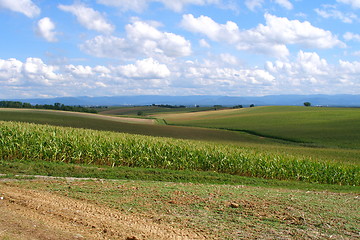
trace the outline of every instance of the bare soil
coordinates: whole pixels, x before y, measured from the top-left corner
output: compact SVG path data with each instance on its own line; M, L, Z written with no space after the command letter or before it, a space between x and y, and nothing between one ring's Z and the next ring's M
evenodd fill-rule
M179 229L160 223L156 223L148 219L140 218L136 216L128 215L114 209L92 203L85 200L78 200L48 192L37 190L24 189L2 182L0 185L0 239L120 239L129 240L152 239L207 239L200 234L187 229Z
M237 239L347 239L360 239L359 217L360 197L359 193L348 193L264 188L239 185L221 185L121 180L109 180L86 178L64 178L44 176L28 176L24 175L17 178L0 178L0 240L25 239L119 239L125 240L166 239Z

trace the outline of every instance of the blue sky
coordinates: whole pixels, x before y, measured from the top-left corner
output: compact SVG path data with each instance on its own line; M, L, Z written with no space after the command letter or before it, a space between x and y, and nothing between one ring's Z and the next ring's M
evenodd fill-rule
M205 95L256 96L286 94L360 94L360 0L246 0L242 1L226 0L68 0L60 1L28 0L0 0L0 99L70 96L85 96L148 95Z

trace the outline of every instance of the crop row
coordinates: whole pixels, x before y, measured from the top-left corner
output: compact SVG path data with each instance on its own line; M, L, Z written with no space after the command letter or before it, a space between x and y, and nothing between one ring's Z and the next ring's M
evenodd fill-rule
M238 147L212 143L186 140L178 140L170 138L153 137L120 133L60 127L14 122L0 122L0 158L6 160L30 160L59 161L69 163L74 163L119 166L158 168L181 170L213 171L238 175L274 179L298 180L302 181L333 184L360 185L360 167L356 165L347 165L338 163L318 162L308 159L296 157L284 154L271 154Z

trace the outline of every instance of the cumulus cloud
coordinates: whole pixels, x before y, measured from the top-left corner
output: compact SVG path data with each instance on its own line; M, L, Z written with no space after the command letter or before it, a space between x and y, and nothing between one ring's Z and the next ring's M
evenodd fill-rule
M57 67L45 64L41 59L37 58L27 58L25 62L22 62L16 59L12 58L11 59L5 60L0 59L0 81L6 85L12 85L14 84L19 85L23 84L42 85L52 85L53 82L59 80L63 77L55 72L59 69Z
M13 58L5 60L0 58L0 84L2 91L2 95L11 98L16 95L19 97L41 97L64 96L72 96L79 95L80 91L83 95L95 93L92 92L104 87L108 87L107 91L111 92L113 86L119 82L114 74L111 74L111 70L104 66L97 66L93 67L80 65L68 65L62 66L52 65L48 65L38 58L28 58L23 62Z
M344 13L334 8L334 6L330 5L326 5L325 9L315 9L315 12L320 16L324 18L330 18L337 19L345 23L352 23L353 21L358 19L357 15L353 13Z
M146 58L148 59L138 60L134 63L136 64L130 64L122 66L119 66L117 69L119 73L123 76L127 78L144 79L160 79L164 78L169 77L171 73L170 72L168 68L165 64L161 64L157 61L152 58Z
M88 7L81 3L76 3L72 5L58 5L58 8L64 11L69 12L76 16L78 22L86 28L90 30L94 30L103 33L108 33L106 34L113 32L115 28L115 26L109 23L102 14L95 10L89 7Z
M295 59L291 61L284 61L266 62L265 69L275 77L279 86L287 86L285 91L290 92L304 94L317 93L334 94L342 92L355 93L359 90L360 86L358 79L360 64L359 62L351 62L339 60L338 65L331 65L324 59L314 52L306 52L300 51ZM349 86L352 86L352 92L349 92Z
M300 51L297 56L296 60L292 62L277 61L274 63L267 61L265 69L274 74L285 73L289 76L290 75L294 76L298 75L299 76L306 76L325 75L330 71L329 66L326 60L321 58L317 53L311 52L306 52Z
M354 8L356 9L360 8L360 0L337 0L337 2L338 2L350 5Z
M343 36L343 38L347 41L359 41L360 43L360 36L359 34L355 34L350 32L346 32Z
M255 8L262 8L262 7L265 2L265 0L246 0L245 3L246 7L253 11L257 9ZM282 7L283 7L289 10L293 9L293 7L292 3L288 0L271 0L274 2Z
M202 47L206 48L210 48L210 44L204 39L200 39L199 41L199 45Z
M343 46L344 44L340 41L331 32L312 26L310 22L307 21L301 22L297 20L290 20L284 17L279 17L269 14L265 14L266 26L260 24L257 28L249 30L245 32L252 36L260 33L260 38L262 37L273 42L280 42L286 44L299 44L311 48L332 48L336 46Z
M51 20L51 19L47 17L43 17L45 18L40 19L37 24L37 33L47 41L50 42L55 42L57 41L56 37L57 33L55 31L54 33L55 25Z
M286 45L291 44L297 44L309 48L321 48L319 49L332 48L338 46L343 47L346 45L339 40L331 32L313 26L307 21L301 22L297 20L292 20L275 16L267 13L264 16L267 25L260 24L255 28L241 31L236 23L229 21L224 24L220 24L216 22L209 17L205 16L195 17L191 14L184 15L181 24L183 28L195 33L200 33L207 36L211 40L219 42L224 42L235 45L240 50L248 50L283 58L288 56L289 52Z
M264 0L246 0L245 3L246 7L253 11L257 8L261 8L264 2Z
M57 67L45 64L41 59L37 58L27 58L24 64L23 63L22 73L24 77L32 83L35 84L40 84L51 85L53 81L59 80L62 77L54 72L57 70Z
M185 95L189 94L238 95L260 95L289 93L290 94L300 94L321 93L325 94L344 93L351 93L356 94L360 89L360 83L358 79L360 72L360 62L340 60L334 64L329 63L315 52L308 52L300 51L292 59L268 61L263 68L259 67L246 67L236 64L237 58L227 53L211 56L211 59L188 61L177 60L165 64L153 58L147 58L122 65L107 66L69 65L61 66L45 64L40 58L29 58L24 61L14 59L0 60L0 84L2 91L2 96L13 96L18 93L28 97L51 95L56 96L87 95L91 96L102 95L105 90L109 95L150 94Z
M288 0L274 0L276 3L285 8L289 10L293 9L293 7L292 3Z
M230 64L227 67L221 60L220 58L232 56L228 54L221 54L217 59L216 55L211 58L214 60L203 60L202 62L196 61L188 61L176 67L178 72L176 81L174 81L173 85L179 87L190 89L196 89L197 92L201 92L204 94L224 94L225 91L228 94L240 94L258 87L258 91L252 95L256 95L261 94L266 86L269 86L273 84L275 79L270 73L263 69L251 68L245 68Z
M41 11L39 7L36 5L30 0L15 0L17 1L11 0L0 0L0 8L3 8L8 9L12 11L21 13L25 15L30 18L31 18L35 17L39 15Z
M0 82L6 84L15 85L21 82L21 76L22 67L23 63L17 59L11 58L7 60L0 59Z
M234 56L230 54L226 53L222 53L221 55L220 53L220 58L221 62L232 65L236 65L239 64L237 57Z
M181 22L181 26L187 30L196 33L200 33L205 35L209 38L214 41L220 41L218 42L224 41L230 43L234 43L240 40L240 32L239 28L236 23L232 22L233 21L228 21L224 24L220 24L216 22L212 19L210 17L201 15L198 19L191 14L187 14L182 16L184 17Z
M344 73L352 74L356 74L356 75L360 73L360 62L356 61L352 62L347 61L339 60L339 64L341 69L342 69Z
M135 21L135 22L126 26L126 38L120 38L113 36L103 36L101 35L87 41L80 46L82 50L91 55L99 57L103 57L125 59L132 59L139 56L154 57L179 57L191 55L191 43L183 37L172 33L164 32L159 31L156 27L151 25L148 23L140 21Z
M147 4L148 0L133 0L129 1L125 0L97 0L98 3L108 6L112 6L117 7L124 11L132 10L133 11L140 12L147 8Z
M70 64L72 65L67 65L65 66L66 72L67 72L74 76L82 78L90 77L90 76L94 75L92 68L89 66L77 65L77 66Z
M220 0L170 0L172 1L166 0L134 0L130 1L124 0L98 0L97 2L104 5L117 7L124 11L133 10L131 11L141 12L145 10L151 2L157 2L161 3L167 8L173 11L177 12L181 12L188 5L195 5L202 6L211 4L222 5L226 5Z

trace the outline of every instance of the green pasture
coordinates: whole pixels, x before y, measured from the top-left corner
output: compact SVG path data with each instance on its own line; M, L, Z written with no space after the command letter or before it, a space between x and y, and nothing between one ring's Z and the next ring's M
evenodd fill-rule
M308 107L283 107L275 106L273 107L259 107L242 109L214 111L203 113L193 113L162 115L158 116L164 118L168 124L224 129L246 132L256 135L276 139L281 139L289 142L300 143L304 143L316 147L344 148L349 149L360 149L360 108L330 108Z
M147 116L156 114L177 113L199 112L205 111L214 110L214 107L207 107L175 108L170 108L154 106L136 106L132 107L112 107L105 109L100 109L98 113L106 115L131 116L135 116L139 115L140 111L142 116Z
M176 138L183 139L188 139L235 143L269 143L269 140L247 134L221 130L200 128L193 128L176 126L154 125L128 123L123 121L117 121L116 118L111 119L95 114L76 114L61 111L31 110L24 111L16 109L0 109L0 121L12 121L34 123L68 127L92 129L97 130L128 133L144 135ZM118 117L118 119L127 119Z

